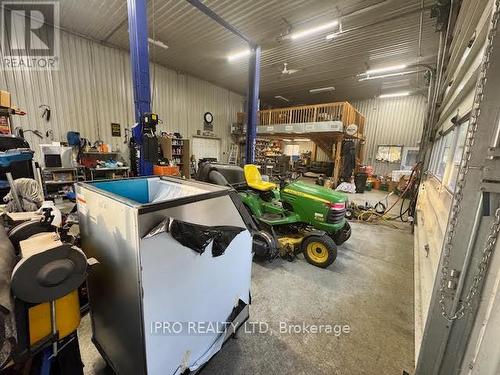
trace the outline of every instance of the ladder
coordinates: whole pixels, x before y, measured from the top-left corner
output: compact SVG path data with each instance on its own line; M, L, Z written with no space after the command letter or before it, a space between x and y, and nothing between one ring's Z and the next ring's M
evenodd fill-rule
M235 165L237 164L238 154L238 145L233 143L232 143L230 147L229 155L228 160L228 164L232 164Z

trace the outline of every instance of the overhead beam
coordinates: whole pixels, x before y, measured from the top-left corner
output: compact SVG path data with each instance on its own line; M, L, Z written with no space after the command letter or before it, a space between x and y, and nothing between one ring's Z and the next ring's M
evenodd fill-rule
M239 30L231 24L225 20L211 9L204 4L199 0L185 0L209 17L219 24L239 37L249 44L251 48L256 47L256 42L246 36Z
M260 76L260 63L261 47L254 41L245 35L234 26L225 20L211 9L204 4L199 0L185 0L219 24L248 43L251 51L249 59L249 71L247 105L247 122L245 163L253 163L255 158L255 143L257 131L257 115L259 104Z

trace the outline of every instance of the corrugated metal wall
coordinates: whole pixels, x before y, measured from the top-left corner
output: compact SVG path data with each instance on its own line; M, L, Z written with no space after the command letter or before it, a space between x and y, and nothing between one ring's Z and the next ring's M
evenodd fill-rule
M389 174L392 170L399 169L399 164L395 164L383 162L377 162L375 159L378 145L400 145L414 147L420 142L426 110L426 98L420 94L407 97L363 100L351 103L367 118L365 129L366 142L365 147L364 163L373 166L376 174Z
M47 72L27 70L0 71L0 88L11 92L12 102L28 112L25 117L15 116L15 126L20 126L24 129L37 129L44 133L48 130L52 130L56 141L66 140L67 130L79 131L82 136L93 141L100 139L127 154L127 149L123 142L124 128L131 126L134 120L131 74L128 52L103 45L65 32L61 32L61 43L60 70ZM163 121L159 130L178 131L185 137L190 137L203 127L203 115L207 110L214 114L214 134L222 139L222 151L228 151L230 139L230 124L236 121L236 113L243 110L243 97L205 81L170 70L162 66L151 64L151 70L153 93L153 111L157 112ZM41 140L29 133L25 136L33 148L39 155L39 144L50 142L48 138ZM49 123L41 119L42 109L38 108L42 104L48 104L52 109L52 116ZM111 137L111 122L121 123L122 127L122 138ZM226 156L221 156L221 160L225 161Z

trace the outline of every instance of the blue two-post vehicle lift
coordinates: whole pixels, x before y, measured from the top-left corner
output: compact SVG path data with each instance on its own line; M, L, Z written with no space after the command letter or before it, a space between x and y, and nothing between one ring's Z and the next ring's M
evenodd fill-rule
M128 6L128 24L134 99L135 116L136 126L132 129L132 134L135 144L137 158L136 162L138 175L153 175L153 161L148 155L148 148L155 144L150 142L155 138L156 125L158 121L158 116L151 113L151 91L149 67L148 25L147 10L147 0L127 0ZM241 38L248 43L251 50L249 61L249 72L247 104L246 163L252 163L254 159L259 93L260 67L260 48L255 42L248 38L237 29L198 0L186 0L191 4L225 28Z

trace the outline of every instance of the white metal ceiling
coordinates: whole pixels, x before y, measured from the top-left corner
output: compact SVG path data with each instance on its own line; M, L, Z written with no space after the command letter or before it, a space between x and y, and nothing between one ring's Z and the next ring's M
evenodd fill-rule
M423 89L424 83L423 74L380 80L358 82L356 75L368 69L403 63L410 64L420 61L434 62L437 49L437 35L434 31L434 22L430 17L429 7L434 0L204 0L205 4L248 36L262 44L261 77L261 96L265 102L277 105L287 104L273 98L278 94L291 100L291 104L311 103L338 100L353 100L372 97L382 92ZM168 67L191 74L240 93L246 93L247 61L227 62L226 55L246 48L245 43L207 17L184 0L148 0L150 37L163 42L170 47L166 50L152 45L150 51L151 59ZM126 49L128 48L127 15L126 0L65 0L61 3L61 22L63 28L81 35ZM332 41L325 40L326 32L294 41L281 37L291 32L340 18L345 32ZM311 95L309 89L335 85L336 92ZM281 76L284 61L290 69L300 69L296 74ZM422 33L420 38L421 12L422 16Z

